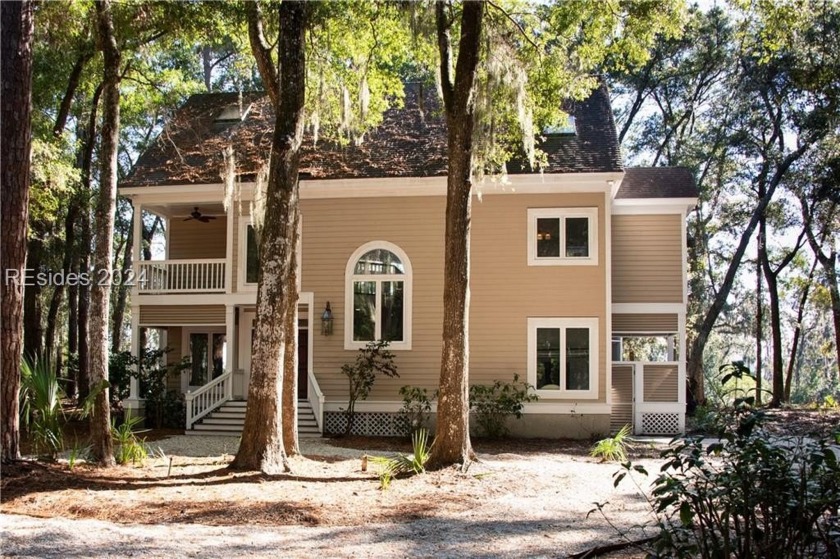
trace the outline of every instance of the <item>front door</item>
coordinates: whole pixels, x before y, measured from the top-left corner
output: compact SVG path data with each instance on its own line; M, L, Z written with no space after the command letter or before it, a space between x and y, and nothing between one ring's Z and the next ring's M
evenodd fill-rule
M245 311L241 313L239 337L239 367L244 373L243 385L241 389L243 397L247 397L250 375L251 353L254 329L253 325L256 315L255 311ZM298 399L306 399L308 395L309 331L305 326L298 326Z

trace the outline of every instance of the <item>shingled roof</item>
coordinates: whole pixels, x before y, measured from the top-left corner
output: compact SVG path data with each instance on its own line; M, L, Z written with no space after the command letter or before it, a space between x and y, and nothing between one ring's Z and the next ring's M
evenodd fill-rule
M204 184L221 182L224 149L233 145L236 154L237 172L245 180L251 180L270 152L274 115L274 110L264 92L243 93L242 104L251 107L244 120L221 124L215 121L225 108L240 102L238 93L214 93L193 95L177 112L151 147L142 154L131 173L122 183L122 187L181 184ZM321 140L316 145L311 134L307 132L302 147L301 171L313 179L446 176L446 123L439 110L439 101L430 89L414 85L406 88L404 107L387 110L381 125L367 134L363 143L346 145ZM600 87L585 101L567 104L564 109L575 118L577 134L553 134L547 136L541 146L548 156L548 166L542 170L549 173L609 172L622 170L615 128L606 87ZM514 163L508 167L511 173L535 172ZM424 95L423 107L419 102L419 95Z
M684 167L637 167L625 169L625 175L616 197L618 199L661 198L695 198L699 195L694 176L690 170Z

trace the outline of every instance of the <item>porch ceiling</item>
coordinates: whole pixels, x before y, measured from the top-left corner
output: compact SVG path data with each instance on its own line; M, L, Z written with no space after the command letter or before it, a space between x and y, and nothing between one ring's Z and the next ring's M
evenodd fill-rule
M202 215L212 216L224 219L226 216L222 203L196 202L194 203L184 203L162 204L143 205L143 209L161 216L172 219L187 219L197 206Z

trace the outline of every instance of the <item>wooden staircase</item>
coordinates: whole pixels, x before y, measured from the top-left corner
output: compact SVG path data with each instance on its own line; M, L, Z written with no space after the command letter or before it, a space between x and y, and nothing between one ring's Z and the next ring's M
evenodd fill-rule
M203 418L190 429L186 431L186 435L205 435L240 436L244 425L246 409L246 400L230 400ZM313 438L321 436L311 404L306 400L298 400L298 432L299 438Z

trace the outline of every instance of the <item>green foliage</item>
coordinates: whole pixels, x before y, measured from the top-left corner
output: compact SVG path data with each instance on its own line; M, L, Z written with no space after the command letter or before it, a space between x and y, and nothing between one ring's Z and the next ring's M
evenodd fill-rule
M470 406L482 435L491 438L500 438L505 436L510 432L507 423L510 416L521 418L523 408L525 403L537 401L538 396L532 392L533 386L525 382L520 382L518 374L514 374L513 382L505 382L497 380L491 385L471 385L469 389L469 398Z
M403 406L400 411L401 426L405 430L407 434L411 435L421 429L427 429L431 415L432 401L437 398L438 391L436 391L430 396L427 389L414 386L407 385L400 388L399 393L403 400Z
M657 514L660 531L655 547L659 556L680 557L772 557L776 558L835 557L840 553L840 518L836 515L840 499L840 468L836 454L825 442L793 437L779 437L761 432L762 414L742 403L719 434L720 442L706 446L700 438L688 438L672 445L661 454L666 461L653 485L653 507ZM617 475L616 484L632 467L629 463L624 465L626 471Z
M367 398L374 384L377 374L382 374L390 378L399 377L393 353L386 349L390 342L383 340L369 342L364 348L359 349L355 362L351 364L343 364L340 371L347 377L349 386L348 406L345 412L346 420L345 435L349 435L352 430L355 414L355 405L358 400L363 400Z
M34 448L37 453L50 459L55 459L56 455L63 450L63 432L61 422L63 415L61 400L62 395L55 369L47 358L23 358L21 365L20 410L22 424L30 434Z
M179 362L168 367L162 365L164 355L172 350L167 349L150 349L145 351L138 370L138 359L127 351L109 355L109 378L113 388L111 392L112 405L125 400L129 395L129 385L131 377L138 377L140 386L140 397L145 398L147 419L157 428L166 427L180 427L184 425L186 412L183 396L167 389L167 376L172 375L179 377L181 372L189 367L189 361L186 357Z
M80 459L88 460L90 455L91 449L91 445L83 446L77 443L70 450L68 456L68 469L73 470Z
M425 466L430 457L431 447L428 443L428 429L420 428L412 434L412 454L406 455L399 453L391 457L371 456L370 461L382 467L379 473L380 488L384 490L388 488L392 479L404 474L421 474L425 472Z
M599 457L604 461L610 461L623 462L627 459L626 452L626 439L630 433L630 425L624 425L614 436L605 438L597 441L590 451L590 456L595 457Z
M162 396L158 396L147 398L145 402L146 408L146 419L156 428L178 428L183 429L186 422L186 405L184 395L174 390L168 390Z
M116 418L112 418L112 428L111 426L112 437L117 445L114 452L114 456L116 463L122 465L130 463L142 465L143 461L148 457L148 452L145 445L145 439L138 439L137 434L134 428L144 420L140 417L132 417L129 413L125 418L122 424L117 425Z

